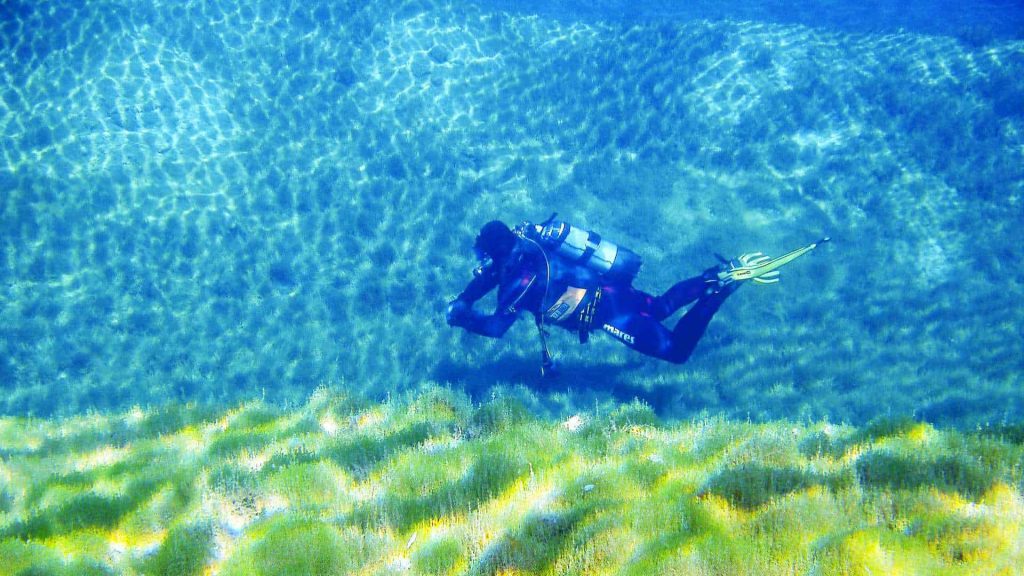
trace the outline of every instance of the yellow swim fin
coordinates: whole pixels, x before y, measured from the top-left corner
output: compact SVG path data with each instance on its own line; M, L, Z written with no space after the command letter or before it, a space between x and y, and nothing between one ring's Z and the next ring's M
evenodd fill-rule
M771 284L779 281L779 273L778 269L814 249L820 244L830 241L830 237L825 237L818 241L792 251L777 258L772 258L759 252L744 254L738 258L738 265L734 262L730 262L727 268L720 273L721 280L725 282L750 280L762 284Z

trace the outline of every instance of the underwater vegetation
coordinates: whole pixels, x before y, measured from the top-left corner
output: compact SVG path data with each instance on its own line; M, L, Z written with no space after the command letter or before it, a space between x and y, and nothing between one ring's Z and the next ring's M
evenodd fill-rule
M254 401L224 411L189 405L51 420L3 417L0 427L0 575L57 574L221 575L374 574L821 574L1014 574L1024 561L1024 437L1015 427L959 432L908 419L881 419L862 427L779 421L764 424L712 418L665 424L639 400L609 412L580 412L564 420L538 419L516 395L499 395L480 405L451 389L430 388L378 403L322 387L303 405L285 410Z

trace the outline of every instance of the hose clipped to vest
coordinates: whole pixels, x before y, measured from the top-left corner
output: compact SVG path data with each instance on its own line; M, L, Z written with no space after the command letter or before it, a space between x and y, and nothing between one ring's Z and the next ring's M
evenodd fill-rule
M549 333L543 326L543 322L542 315L538 314L534 316L540 338L541 344L542 362L540 371L542 377L554 377L558 375L557 365L550 353L547 340Z

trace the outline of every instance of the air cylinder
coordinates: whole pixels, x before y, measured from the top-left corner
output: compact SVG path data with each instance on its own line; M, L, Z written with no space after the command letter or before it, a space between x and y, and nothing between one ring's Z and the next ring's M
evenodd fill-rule
M536 228L542 243L556 254L569 261L583 266L610 280L629 283L634 280L642 264L642 259L637 253L602 238L599 234L562 222L555 221Z

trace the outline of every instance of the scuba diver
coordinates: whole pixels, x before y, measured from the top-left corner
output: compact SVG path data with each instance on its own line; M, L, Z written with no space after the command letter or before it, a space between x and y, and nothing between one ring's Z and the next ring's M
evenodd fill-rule
M471 282L448 306L446 316L448 325L493 338L502 337L523 311L533 315L542 339L542 374L552 374L555 367L547 347L545 325L550 324L576 332L584 344L592 331L602 331L638 352L674 363L683 364L691 355L713 317L725 301L744 282L771 283L778 282L779 268L830 239L826 238L775 259L756 252L731 261L718 256L722 264L705 270L702 274L679 282L657 297L631 286L642 263L640 256L597 235L557 220L555 214L539 225L526 222L512 229L497 219L482 226L473 246L480 263ZM497 287L497 305L494 314L485 314L473 309L473 304ZM670 330L661 322L689 304L693 304Z

